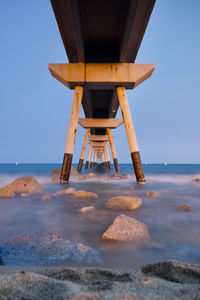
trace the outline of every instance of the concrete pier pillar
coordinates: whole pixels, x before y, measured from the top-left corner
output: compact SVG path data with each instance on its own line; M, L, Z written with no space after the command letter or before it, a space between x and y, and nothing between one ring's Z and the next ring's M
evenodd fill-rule
M107 130L107 132L109 140L111 151L112 155L115 168L116 172L120 172L120 171L119 167L116 153L112 137L111 130L110 128L105 129Z
M88 153L87 160L85 165L85 169L88 169L88 165L89 165L90 158L92 147L92 142L90 142L89 152Z
M79 116L83 93L83 87L81 86L76 86L74 92L72 107L68 130L65 152L63 161L61 174L60 181L61 183L70 181L69 180L71 167L73 155L74 146L76 137L76 133L77 129Z
M143 172L140 156L134 128L132 120L131 114L127 97L125 87L121 86L122 87L117 87L117 93L121 110L125 128L129 146L132 160L137 182L141 184L145 183L145 178Z
M90 168L94 167L93 166L93 160L94 152L94 148L92 144L92 150L90 164Z
M107 146L106 148L107 144L106 146L106 141L104 141L104 147L105 159L106 167L109 168L108 159Z
M107 156L107 160L108 168L111 169L110 156L109 158L108 146L106 141L105 143L105 147Z
M77 171L80 172L81 172L84 159L87 146L89 136L90 132L90 128L87 128L86 131L84 138L84 140L81 153L78 166Z
M97 164L97 153L96 148L94 154L94 159L93 166L95 167Z

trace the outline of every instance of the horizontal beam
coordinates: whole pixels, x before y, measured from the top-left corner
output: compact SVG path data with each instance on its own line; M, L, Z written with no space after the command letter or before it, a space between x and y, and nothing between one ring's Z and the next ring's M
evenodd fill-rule
M95 118L79 118L79 119L78 123L84 128L112 128L112 129L116 128L122 124L123 122L123 120L122 119L106 118L99 119Z
M89 138L90 141L109 141L108 135L90 135ZM112 134L112 138L115 138L114 134L113 136Z
M104 147L104 142L93 142L92 146L95 148L102 147L100 148Z
M123 86L128 89L132 89L134 88L150 77L155 67L155 64L145 64L123 63L108 63L104 64L88 63L71 63L67 64L49 64L48 67L53 77L54 77L70 89L74 89L76 85L80 85L91 88L113 88L117 86Z

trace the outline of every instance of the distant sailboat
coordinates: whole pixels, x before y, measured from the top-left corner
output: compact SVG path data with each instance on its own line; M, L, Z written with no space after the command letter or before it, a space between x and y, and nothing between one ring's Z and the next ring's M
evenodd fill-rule
M16 162L16 167L18 164L18 162Z
M165 162L165 166L167 166L167 162Z

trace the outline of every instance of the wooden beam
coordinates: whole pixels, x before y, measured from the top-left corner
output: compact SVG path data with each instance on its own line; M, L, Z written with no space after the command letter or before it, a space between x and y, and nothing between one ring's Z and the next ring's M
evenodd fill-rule
M122 63L109 63L105 64L85 63L71 63L69 64L49 64L48 67L53 77L54 77L66 86L71 89L78 85L99 89L100 87L107 88L111 88L119 86L123 86L127 89L132 89L134 88L150 77L155 67L155 64L144 64Z
M109 141L108 135L90 135L89 138L90 141ZM112 138L115 138L114 134L113 136L112 134Z
M121 119L113 119L105 118L100 119L94 118L79 118L79 122L78 120L79 125L80 125L85 128L112 128L112 129L116 128L122 124L123 122L123 120Z

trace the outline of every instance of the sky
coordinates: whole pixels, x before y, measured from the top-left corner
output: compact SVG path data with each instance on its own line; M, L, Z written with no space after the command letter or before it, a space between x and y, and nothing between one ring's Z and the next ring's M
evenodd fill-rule
M63 158L73 95L73 91L68 89L49 74L48 63L67 63L67 58L51 6L50 0L37 0L33 1L21 0L0 1L0 149L0 163L61 163ZM200 163L200 0L189 1L183 0L157 0L141 45L136 61L138 63L155 63L156 68L150 79L143 83L135 89L127 91L131 111L141 156L143 162L154 163ZM116 152L120 163L131 163L131 158L125 132L123 125L114 131ZM84 130L79 125L75 145L73 162L77 162L79 158L83 141ZM82 109L79 117L85 117ZM117 117L121 118L121 112L118 111Z

